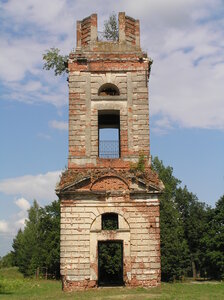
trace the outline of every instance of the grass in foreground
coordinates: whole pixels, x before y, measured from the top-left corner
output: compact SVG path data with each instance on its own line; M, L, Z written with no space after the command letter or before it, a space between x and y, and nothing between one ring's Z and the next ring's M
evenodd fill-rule
M158 299L179 299L184 300L188 299L213 300L220 300L224 299L224 283L216 282L184 283L177 283L173 284L163 283L161 287L148 289L142 288L102 288L86 291L82 291L70 293L65 293L61 291L61 283L60 281L24 279L22 274L20 274L16 268L9 268L7 269L0 269L0 299L20 299L24 300L29 299L52 299L56 300L59 299L89 300L93 299L102 300L106 299L117 300L135 300Z

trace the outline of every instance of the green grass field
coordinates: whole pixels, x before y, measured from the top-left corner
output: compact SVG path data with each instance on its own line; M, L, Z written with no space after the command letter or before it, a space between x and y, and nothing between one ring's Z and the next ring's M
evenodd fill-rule
M18 272L16 268L9 268L7 269L0 269L0 299L23 299L21 300L32 299L78 299L82 300L89 299L95 299L99 300L108 299L134 300L159 299L202 299L200 300L215 299L220 300L224 299L224 283L214 282L177 283L173 284L164 283L158 288L145 289L143 288L101 288L88 291L84 291L69 293L65 293L61 291L61 282L59 281L44 280L26 279Z

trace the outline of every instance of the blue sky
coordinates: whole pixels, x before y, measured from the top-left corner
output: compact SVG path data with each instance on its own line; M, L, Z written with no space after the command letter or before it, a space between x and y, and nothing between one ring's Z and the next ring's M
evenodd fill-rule
M0 33L1 37L0 74L0 135L1 139L0 154L0 255L6 254L10 249L13 238L19 228L24 226L27 210L35 198L42 206L56 199L54 189L60 173L67 163L68 147L68 90L66 77L55 77L53 72L43 70L42 53L51 47L58 47L63 54L68 54L75 46L75 22L93 13L98 13L98 28L102 31L102 24L111 12L125 11L127 15L140 19L142 49L154 60L149 84L150 102L150 128L151 152L153 156L158 155L165 165L172 166L176 177L203 201L212 206L224 193L224 61L224 3L220 0L182 0L129 0L117 1L97 0L93 1L81 0L76 1L62 0L10 0L0 2Z

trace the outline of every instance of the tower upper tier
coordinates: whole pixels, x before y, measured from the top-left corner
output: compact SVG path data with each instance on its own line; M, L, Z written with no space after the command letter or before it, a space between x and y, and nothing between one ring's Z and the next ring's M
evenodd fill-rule
M130 163L138 160L141 152L149 159L150 155L149 146L149 118L148 95L148 80L152 61L147 56L140 48L140 34L139 21L127 16L123 12L119 12L119 31L117 40L109 41L102 40L97 30L97 15L93 14L81 21L77 21L77 46L74 52L70 52L68 63L69 79L69 168L86 168L98 167L107 165L116 168L125 168L130 167Z

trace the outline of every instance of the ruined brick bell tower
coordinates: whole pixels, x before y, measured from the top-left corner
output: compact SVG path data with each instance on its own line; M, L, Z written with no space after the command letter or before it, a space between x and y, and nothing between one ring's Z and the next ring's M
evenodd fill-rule
M164 186L150 167L149 128L148 83L150 68L152 62L140 48L140 40L139 21L127 16L122 11L119 15L119 37L117 41L101 41L97 31L97 15L93 14L89 17L77 22L77 49L69 55L68 63L69 77L69 146L68 169L62 175L56 191L61 203L61 272L64 290L93 287L101 285L156 286L160 284L161 267L160 262L160 243L159 196Z

